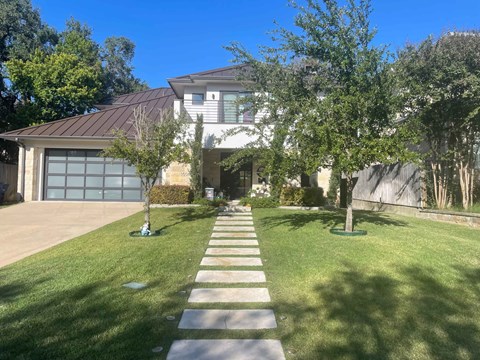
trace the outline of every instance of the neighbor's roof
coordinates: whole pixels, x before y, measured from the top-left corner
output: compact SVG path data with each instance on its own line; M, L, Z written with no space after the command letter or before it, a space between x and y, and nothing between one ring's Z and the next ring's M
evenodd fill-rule
M191 82L191 80L197 78L210 79L214 78L215 79L235 79L239 75L239 71L249 66L248 64L242 64L238 65L234 65L200 72L184 75L167 79L168 83L177 82Z
M33 138L59 138L108 139L113 137L112 130L123 130L128 134L132 134L132 125L131 121L133 114L133 109L139 106L145 106L155 119L159 116L159 109L164 109L173 106L175 96L172 91L167 91L163 88L144 91L137 93L123 95L117 98L129 104L115 106L89 114L80 115L51 122L44 124L29 127L0 134L0 138L12 140L16 138L22 139Z

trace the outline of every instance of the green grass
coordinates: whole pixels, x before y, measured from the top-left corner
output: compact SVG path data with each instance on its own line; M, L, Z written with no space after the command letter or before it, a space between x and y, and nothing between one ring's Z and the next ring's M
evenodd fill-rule
M152 209L152 227L160 223L164 229L165 235L149 238L129 238L128 232L139 228L144 221L141 213L117 222L33 256L0 270L0 359L139 359L164 358L166 354L154 355L150 349L160 345L168 348L172 340L179 337L176 327L177 323L165 320L166 315L175 315L177 319L186 305L187 296L178 292L190 289L210 235L215 216L214 210L206 208L191 208L187 209ZM149 284L147 289L139 291L123 288L123 284L132 281Z
M279 321L278 336L291 359L480 359L480 231L455 225L403 217L374 214L366 212L356 213L358 229L368 230L368 237L344 237L330 234L328 229L343 222L343 215L333 212L315 212L259 209L254 211L257 233L262 242L262 251L267 277L277 319L286 318Z
M274 307L279 327L274 331L180 331L177 327L182 310L192 306L181 291L190 291L213 226L215 211L207 208L153 209L153 225L162 224L166 234L152 238L128 238L128 232L139 228L143 222L142 214L137 214L23 260L0 270L0 359L165 359L172 340L184 338L273 338L281 340L288 359L480 359L480 231L455 225L416 219L363 212L357 216L357 227L368 231L367 237L342 237L330 234L328 229L343 222L343 215L334 212L296 211L273 209L254 209L254 218L273 304L193 305L194 308L243 308ZM139 291L125 289L120 285L131 281L147 283L149 288ZM160 355L150 352L156 345L166 348ZM166 315L176 315L176 321L166 321Z
M469 209L464 209L464 208L459 206L452 209L454 211L463 212L476 213L480 213L480 204L472 204L474 205L468 208ZM448 208L447 211L449 210Z

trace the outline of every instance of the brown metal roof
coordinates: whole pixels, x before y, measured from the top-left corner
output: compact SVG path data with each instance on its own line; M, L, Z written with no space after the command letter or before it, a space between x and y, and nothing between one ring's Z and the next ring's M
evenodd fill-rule
M106 103L97 106L100 111L59 120L40 125L29 127L0 134L0 138L12 140L16 138L82 138L86 139L90 138L105 139L112 138L112 129L124 129L129 135L132 130L130 119L133 115L133 109L138 106L146 106L147 110L151 111L151 115L158 119L159 112L154 110L172 107L176 96L172 88L161 87L123 95L117 97ZM243 64L219 68L168 79L168 81L174 83L191 82L195 79L233 79L238 75L240 70L244 70L249 65Z
M172 108L175 97L172 92L165 91L165 87L132 94L123 95L127 101L132 101L134 98L141 101L132 102L126 105L117 106L96 112L77 116L59 120L40 125L29 127L0 134L0 138L10 139L21 138L49 138L53 137L66 138L113 138L112 130L122 129L129 134L132 130L131 121L133 114L133 109L139 106L145 106L155 120L159 118L159 109Z
M96 109L102 110L123 105L149 100L164 96L174 94L173 90L169 87L162 87L121 95L110 99L100 104L95 105Z
M135 103L147 100L149 100L164 96L173 94L173 90L169 87L162 87L160 88L150 89L138 92L121 95L113 99L112 104L119 104L119 105Z

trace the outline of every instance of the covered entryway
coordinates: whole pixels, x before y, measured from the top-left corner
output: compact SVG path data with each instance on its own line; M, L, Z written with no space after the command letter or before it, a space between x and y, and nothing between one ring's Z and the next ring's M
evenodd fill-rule
M250 161L243 164L237 171L227 170L223 167L221 167L220 172L220 188L224 191L226 196L230 199L237 199L246 196L252 187L252 162ZM221 160L228 158L232 153L221 152Z
M126 165L125 161L99 157L100 150L66 149L46 149L45 154L44 186L43 195L43 200L68 200L111 201L141 201L142 197L141 181L135 173L135 167Z

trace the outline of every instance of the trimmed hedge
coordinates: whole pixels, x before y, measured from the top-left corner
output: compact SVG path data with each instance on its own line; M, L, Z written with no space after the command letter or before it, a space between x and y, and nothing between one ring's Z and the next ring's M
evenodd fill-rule
M179 185L157 185L152 188L150 199L151 204L167 204L171 205L180 204L188 204L192 202L193 198L193 193L189 186Z
M249 205L253 208L275 208L279 206L280 205L278 199L274 197L243 197L245 198L241 198L239 203L244 206Z
M325 199L323 195L323 189L319 187L320 188L302 187L286 187L282 189L280 197L280 204L284 206L323 206L325 203Z

